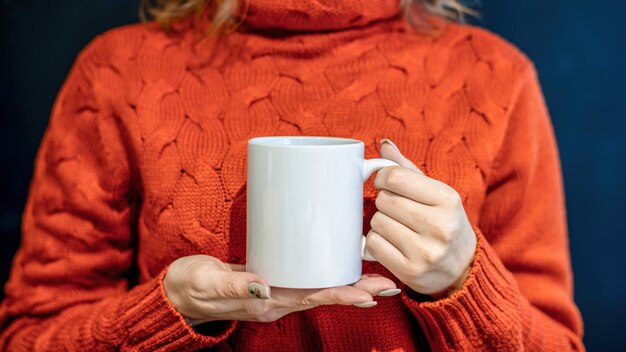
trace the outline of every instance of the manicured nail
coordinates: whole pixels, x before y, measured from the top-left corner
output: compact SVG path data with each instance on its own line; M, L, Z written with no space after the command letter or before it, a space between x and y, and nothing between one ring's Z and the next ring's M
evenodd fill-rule
M370 301L368 302L357 303L353 304L353 305L357 307L363 308L367 308L372 307L377 305L377 302L375 301Z
M255 297L261 299L269 299L270 297L270 291L269 287L262 284L255 282L253 282L248 284L248 292L251 297Z
M381 147L384 143L389 143L391 145L396 149L399 150L399 149L390 139L384 138L382 139L381 139L380 143Z
M401 289L397 288L393 289L389 289L378 292L377 296L393 296L399 294L401 291Z

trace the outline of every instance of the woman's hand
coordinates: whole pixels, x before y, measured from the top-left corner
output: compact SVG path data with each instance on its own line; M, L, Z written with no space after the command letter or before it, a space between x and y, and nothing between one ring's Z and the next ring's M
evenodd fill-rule
M447 296L461 287L465 280L475 253L477 239L464 210L460 197L454 189L443 183L426 176L410 161L403 156L395 145L383 139L381 149L382 157L398 162L401 166L387 167L378 171L374 184L380 190L375 203L379 211L375 213L371 221L372 230L367 234L366 251L414 291L439 298Z
M321 305L339 304L346 305L355 305L359 307L371 307L377 304L373 299L373 295L389 296L400 292L393 281L378 275L363 276L360 281L352 285L322 289L296 289L274 288L270 291L268 283L256 274L246 272L243 265L226 264L214 257L203 255L194 255L177 259L169 267L164 280L164 286L166 295L175 308L194 325L204 322L220 320L234 320L268 322L276 320L289 313L308 309Z

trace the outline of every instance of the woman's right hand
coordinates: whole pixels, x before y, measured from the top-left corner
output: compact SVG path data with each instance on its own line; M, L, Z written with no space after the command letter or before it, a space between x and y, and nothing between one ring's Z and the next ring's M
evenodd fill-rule
M169 267L164 280L164 286L166 295L175 308L194 325L208 321L229 320L268 322L276 320L289 313L308 309L321 305L339 304L344 305L356 305L362 307L371 307L377 303L373 300L373 295L389 296L400 292L393 281L380 275L363 275L361 279L353 285L319 289L297 289L273 288L270 295L270 288L266 281L256 274L245 272L245 265L226 264L216 258L205 255L194 255L176 259Z

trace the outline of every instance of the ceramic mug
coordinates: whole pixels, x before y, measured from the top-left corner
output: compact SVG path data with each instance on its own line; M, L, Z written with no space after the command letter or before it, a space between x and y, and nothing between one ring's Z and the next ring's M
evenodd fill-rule
M355 139L303 136L273 136L253 138L248 141L247 208L247 250L246 269L261 276L272 286L290 288L320 288L352 284L360 279L364 244L363 229L363 184L373 172L396 163L386 159L364 159L364 142Z

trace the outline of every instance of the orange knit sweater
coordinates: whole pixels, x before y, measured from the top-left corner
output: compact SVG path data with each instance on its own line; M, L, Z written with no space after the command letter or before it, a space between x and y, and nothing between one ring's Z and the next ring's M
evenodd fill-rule
M431 29L415 33L398 16L397 0L304 1L250 0L249 16L237 31L220 39L205 36L189 20L178 24L173 33L163 33L152 24L126 26L98 36L79 56L59 94L36 161L36 167L23 220L23 237L0 310L0 350L138 350L185 351L211 347L244 351L407 351L516 350L549 351L582 350L582 321L573 300L562 184L555 140L533 66L524 55L503 40L481 29L430 19ZM162 282L168 264L178 257L203 253L237 264L245 261L246 143L249 138L267 135L326 135L363 139L367 158L377 157L380 138L389 138L428 175L454 187L463 197L465 209L479 236L476 255L464 286L449 298L433 300L404 288L402 295L378 298L379 305L369 309L341 306L326 306L288 315L273 323L227 321L191 328L165 298ZM365 186L364 232L368 232L376 191L371 178ZM363 270L393 277L381 264L366 262Z

